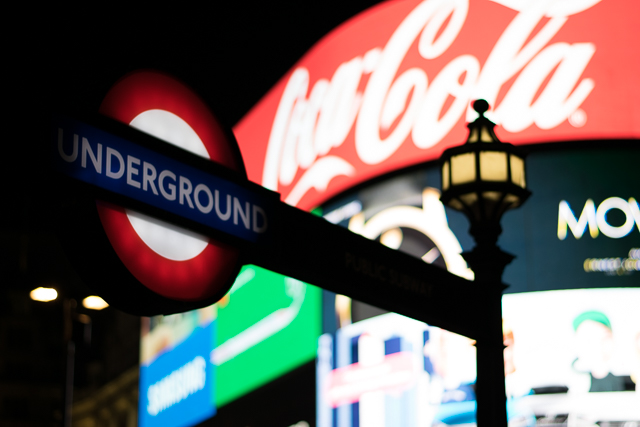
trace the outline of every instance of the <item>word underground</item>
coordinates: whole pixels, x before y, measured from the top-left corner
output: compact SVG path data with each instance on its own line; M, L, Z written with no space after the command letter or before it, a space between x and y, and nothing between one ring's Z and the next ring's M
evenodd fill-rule
M159 381L150 386L147 391L148 401L147 410L150 415L154 416L185 399L191 395L205 388L206 378L206 364L205 359L201 356L197 356L191 361L187 363Z
M132 144L108 134L95 130L88 133L89 138L73 133L72 145L63 141L63 129L58 127L57 149L62 169L70 176L143 202L248 240L255 241L258 235L267 231L267 216L264 209L255 202L256 196L231 182L216 177L144 148ZM98 139L106 144L95 143Z

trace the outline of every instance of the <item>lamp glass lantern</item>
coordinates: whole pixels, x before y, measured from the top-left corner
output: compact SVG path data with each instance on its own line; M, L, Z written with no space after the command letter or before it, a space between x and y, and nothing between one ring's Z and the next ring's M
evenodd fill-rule
M498 222L505 211L520 206L531 194L526 188L525 153L511 144L501 142L494 133L495 124L483 115L488 109L488 103L483 100L477 100L472 105L479 115L478 119L468 124L469 134L466 144L446 150L441 157L442 191L441 199L445 205L465 213L473 224L492 222Z

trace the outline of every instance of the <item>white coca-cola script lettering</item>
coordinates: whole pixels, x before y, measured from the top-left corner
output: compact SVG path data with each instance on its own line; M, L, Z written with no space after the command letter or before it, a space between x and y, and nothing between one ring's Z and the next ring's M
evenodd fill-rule
M589 8L600 0L493 0L518 12L497 41L485 63L481 65L476 57L467 53L454 58L434 76L428 76L422 68L412 67L398 75L399 68L412 45L417 39L419 55L426 61L439 57L448 50L464 26L469 10L468 0L428 0L419 4L401 23L383 48L375 48L340 65L330 79L320 78L311 88L309 71L302 66L294 70L282 94L270 134L262 179L264 187L276 190L280 187L294 184L285 201L295 206L311 187L323 192L332 179L340 175L351 176L356 170L353 164L330 151L343 144L355 125L355 150L360 161L367 165L377 165L390 158L402 144L412 142L418 149L427 149L439 143L464 114L469 122L475 113L468 106L472 99L484 98L493 106L506 82L517 76L500 102L487 116L510 132L519 132L533 125L545 130L558 126L576 111L595 87L595 81L581 76L597 48L591 43L549 42L572 16ZM358 89L363 77L369 75L363 92Z

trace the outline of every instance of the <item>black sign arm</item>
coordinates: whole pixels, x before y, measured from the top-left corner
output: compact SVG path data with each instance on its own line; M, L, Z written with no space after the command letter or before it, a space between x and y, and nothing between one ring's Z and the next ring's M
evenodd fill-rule
M253 253L250 259L256 264L273 271L302 280L336 293L345 295L389 311L393 311L475 339L479 335L477 314L481 296L474 284L447 271L363 237L314 215L280 202L278 213L278 250L270 252Z

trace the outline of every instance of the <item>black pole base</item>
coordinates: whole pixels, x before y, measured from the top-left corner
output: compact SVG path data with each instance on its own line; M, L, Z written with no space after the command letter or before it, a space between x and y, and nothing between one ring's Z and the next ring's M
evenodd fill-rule
M505 374L504 367L504 342L502 326L502 293L507 286L502 283L502 277L505 267L516 257L501 250L493 241L485 239L476 239L478 244L472 251L461 254L474 272L476 286L483 290L485 297L478 301L479 307L478 313L482 313L478 320L482 326L476 345L477 353L477 371L476 388L477 410L476 417L478 427L507 427L508 422L506 408Z

